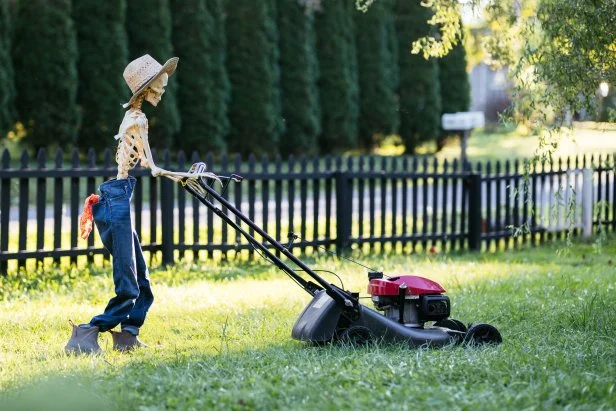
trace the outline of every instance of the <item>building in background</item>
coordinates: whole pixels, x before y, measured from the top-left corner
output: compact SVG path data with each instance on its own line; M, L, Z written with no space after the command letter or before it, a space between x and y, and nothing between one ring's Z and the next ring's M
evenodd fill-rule
M493 69L487 64L482 62L474 66L470 74L471 96L471 111L480 111L484 113L486 122L491 123L496 123L499 119L499 113L501 113L509 107L511 103L511 97L510 92L511 86L508 80L508 72L507 68Z

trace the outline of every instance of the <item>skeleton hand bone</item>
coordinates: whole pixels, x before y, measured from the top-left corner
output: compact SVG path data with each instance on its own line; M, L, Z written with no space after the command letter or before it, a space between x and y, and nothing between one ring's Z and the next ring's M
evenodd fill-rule
M191 166L188 172L175 172L166 170L158 167L154 165L151 168L153 176L164 176L169 178L175 181L181 181L185 179L193 180L197 180L199 178L204 178L213 179L220 183L222 183L220 179L216 174L206 171L207 167L206 167L205 163L196 163Z

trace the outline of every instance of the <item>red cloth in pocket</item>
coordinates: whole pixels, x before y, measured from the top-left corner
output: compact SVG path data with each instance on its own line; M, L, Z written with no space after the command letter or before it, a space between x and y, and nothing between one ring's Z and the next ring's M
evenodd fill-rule
M82 214L80 217L80 235L82 239L86 240L91 232L93 227L93 222L92 205L98 203L100 196L95 194L92 194L86 198Z

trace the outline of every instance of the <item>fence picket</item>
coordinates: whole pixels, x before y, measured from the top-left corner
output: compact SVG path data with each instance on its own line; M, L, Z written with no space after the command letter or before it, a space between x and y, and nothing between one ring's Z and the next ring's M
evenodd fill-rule
M411 179L411 184L410 188L412 195L411 207L412 209L411 213L412 219L412 232L411 251L415 253L417 244L416 237L418 230L417 224L418 218L418 194L419 190L418 185L418 162L416 157L414 157L412 163L412 167L413 175Z
M513 205L511 199L511 189L512 185L511 168L511 163L509 159L506 159L504 166L505 190L504 194L505 198L504 203L505 201L505 230L509 231L508 226L512 225L512 211ZM510 238L506 238L504 242L505 246L505 250L516 245L513 243L517 240L512 237Z
M221 219L220 220L221 228L221 243L226 245L228 242L228 232L230 229L229 225ZM227 153L223 153L221 157L221 172L224 176L228 174L229 166L229 158ZM222 194L223 198L229 200L230 193L226 189ZM222 211L224 214L228 214L228 210L226 206L222 206ZM228 248L223 253L224 258L228 258ZM266 202L263 203L266 204Z
M173 235L174 231L174 190L176 186L169 178L161 178L160 181L161 194L160 199L161 205L160 209L161 215L161 247L162 261L164 265L169 265L173 263L174 259L173 255L174 251L173 245L174 241ZM169 150L164 150L163 157L164 168L168 170L171 168Z
M441 204L440 208L441 212L441 230L442 236L440 242L440 247L442 251L446 251L448 237L451 233L450 227L447 224L448 204L448 191L450 187L450 183L451 179L447 175L449 172L449 164L446 158L443 163L443 174L446 176L442 178L442 187Z
M452 251L456 250L457 235L462 233L464 231L460 228L458 228L458 220L457 216L458 204L458 192L461 184L459 175L457 177L458 171L458 160L454 158L452 165L452 173L455 177L452 177L452 182L451 219L450 230L452 234L450 241L449 248Z
M94 149L90 148L88 151L87 157L88 169L96 169L96 154ZM92 176L88 176L86 180L86 196L88 196L95 193L95 178ZM95 239L97 234L97 230L93 228L87 240L87 244L88 248L93 248ZM90 265L94 262L94 255L90 252L87 256L87 261Z
M612 185L611 183L612 191L611 189L612 197L611 195L612 213L611 220L612 226L612 230L616 230L616 154L613 153L611 156L610 171L612 178Z
M234 192L234 204L237 209L241 211L242 197L242 188L240 184L236 183L237 184L233 184ZM238 153L235 157L234 173L241 175L242 171L242 156ZM237 256L239 256L241 249L242 237L239 232L234 230L235 239L234 244L236 248ZM236 216L236 224L241 225L241 219ZM231 184L234 182L230 181L229 183Z
M313 247L313 252L316 251L319 245L319 221L320 199L320 178L316 176L320 173L320 162L318 156L313 156L312 162L313 166L313 172L315 175L312 181L312 194L313 208L313 233L312 237Z
M276 179L274 183L275 193L275 233L274 237L279 243L281 240L282 210L282 183L283 183L281 179ZM278 153L275 157L275 174L282 174L282 162L281 158ZM280 257L281 253L277 249L276 256Z
M26 250L27 230L28 223L27 219L29 198L29 178L21 178L19 182L19 232L18 249L19 251ZM25 150L22 153L20 164L22 170L28 168L29 159L28 154ZM25 259L20 259L18 262L18 267L25 267Z
M248 215L250 220L255 221L255 211L256 189L256 178L252 178L248 180ZM248 172L250 175L254 175L256 167L256 159L254 155L250 153L248 160ZM250 246L249 251L249 257L254 259L254 248ZM254 229L249 227L249 234L254 236Z
M398 215L397 211L398 205L398 187L399 177L391 177L390 181L391 201L391 235L395 238L399 237L397 225L397 221ZM391 170L392 174L397 173L398 169L398 162L396 157L393 157L391 165ZM392 243L392 249L396 250L401 241L397 240Z
M386 237L391 236L387 229L386 224L387 208L387 202L388 182L387 173L383 170L387 170L387 163L386 158L384 155L381 159L381 163L380 168L383 172L381 174L381 178L379 179L380 197L380 237ZM382 244L381 249L382 251L387 242Z
M186 224L186 191L182 189L178 189L177 192L178 218L178 244L180 247L178 255L179 259L183 259L185 255L185 250L186 242L185 238ZM177 158L178 170L182 171L186 171L185 159L185 155L184 151L180 150L177 154Z
M62 238L63 219L63 215L62 211L64 202L64 194L63 190L64 184L64 179L60 177L56 177L54 181L54 242L53 246L54 250L60 250L62 246L61 242ZM63 152L59 148L56 152L55 161L55 169L62 169L63 165ZM55 265L60 263L60 258L55 256L54 261Z
M360 239L364 239L364 225L365 203L365 178L360 176L357 180L358 198L357 211L358 215L357 222L357 237ZM358 161L358 171L362 174L365 170L365 155L362 155Z
M265 232L268 232L269 218L269 192L270 180L266 178L261 179L262 191L262 227ZM268 165L269 161L267 155L263 155L261 163L262 170L262 174L266 174L268 170Z
M436 242L437 228L437 221L438 213L435 211L438 210L438 200L439 184L439 180L436 176L438 173L438 162L435 156L432 163L432 172L434 177L431 178L432 182L432 193L431 212L432 210L431 228L430 233L431 231L430 251L434 254L436 252L437 240Z
M300 224L301 250L304 253L306 249L307 229L307 182L307 160L305 155L302 155L300 162L300 212L301 220Z
M486 177L485 184L485 196L482 200L481 207L486 209L486 214L482 229L483 229L484 234L488 235L490 233L494 230L495 223L493 219L492 203L493 189L493 185L495 181L494 175L492 171L492 162L487 162L485 166L485 173ZM490 251L492 244L492 240L491 236L486 238L486 248Z
M597 169L596 201L594 204L601 205L592 213L596 215L596 222L594 222L597 226L601 226L605 218L604 211L605 207L602 205L604 201L602 186L603 180L603 176L602 157L600 153L598 156L596 171Z
M11 178L1 178L0 181L0 253L4 253L8 251L9 235L10 207L11 192L10 188ZM2 153L1 168L3 170L8 170L10 167L10 155L8 149L4 149ZM0 275L7 275L8 263L2 260L0 263Z
M211 247L214 243L214 215L212 210L208 208L207 211L207 245ZM213 168L215 167L213 159L213 155L211 152L207 152L206 157L205 163ZM213 251L209 251L209 247L206 252L206 258L213 258Z
M325 222L325 234L327 238L333 238L331 229L332 203L332 184L333 178L327 178L325 181L325 196L326 206L325 213L326 211ZM325 167L328 172L332 173L332 158L328 154L325 158ZM331 243L326 246L329 250L331 247Z
M80 187L80 180L78 176L71 177L70 196L70 243L71 249L77 249L79 235L78 234L79 226L78 221L80 201L81 200L79 191ZM73 149L72 156L71 165L74 170L80 168L80 163L78 149ZM77 256L75 255L70 257L71 264L77 264Z
M200 260L200 251L198 246L200 242L200 214L201 204L195 197L191 196L193 200L190 200L192 208L192 242L191 247L193 260L196 261ZM199 155L197 151L192 151L190 163L194 164L200 161Z
M422 243L422 252L427 252L428 224L429 223L428 216L428 197L429 189L428 166L428 158L424 156L422 166L423 171L422 188L422 234L423 238Z
M36 183L36 231L37 235L36 244L36 250L39 251L44 249L45 226L46 191L46 179L41 172L41 176L37 178ZM38 169L44 172L46 168L46 150L42 148L38 151L37 160ZM43 264L43 258L41 257L37 259L37 263Z
M370 250L374 249L375 243L371 240L375 239L375 210L376 206L375 201L375 178L368 178L369 190L370 207L369 214L369 228ZM368 171L372 174L375 170L375 157L371 156L368 163Z
M289 178L287 182L288 221L288 226L289 234L295 234L295 226L294 222L295 216L295 202L296 178ZM288 171L288 175L293 176L295 172L296 164L295 156L289 155L287 163Z
M401 178L401 226L400 230L403 236L408 237L408 227L407 223L408 219L408 177ZM404 156L402 160L402 170L405 175L409 172L409 167L408 156ZM410 244L406 240L401 243L403 251Z

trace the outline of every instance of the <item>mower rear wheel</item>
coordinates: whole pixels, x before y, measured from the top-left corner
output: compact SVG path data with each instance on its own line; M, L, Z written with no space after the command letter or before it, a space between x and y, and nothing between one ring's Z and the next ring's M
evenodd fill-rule
M450 329L450 330L462 332L466 333L467 331L467 327L460 321L455 319L449 318L448 319L440 320L434 323L433 325L437 327L441 327Z
M468 330L464 339L464 345L470 345L493 344L495 345L502 343L502 337L499 331L493 326L488 324L482 323L478 323L470 326Z
M371 342L374 338L373 334L369 328L362 326L351 326L342 331L339 335L339 341L354 346L363 346Z

